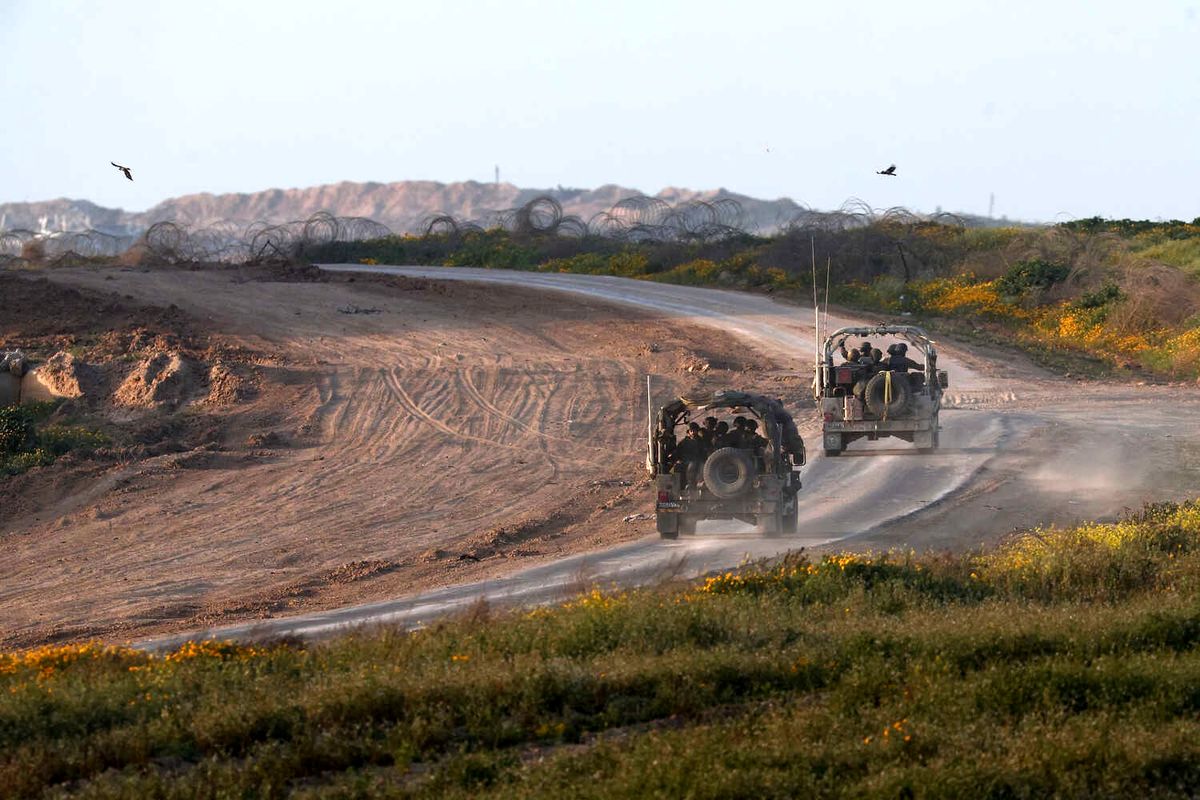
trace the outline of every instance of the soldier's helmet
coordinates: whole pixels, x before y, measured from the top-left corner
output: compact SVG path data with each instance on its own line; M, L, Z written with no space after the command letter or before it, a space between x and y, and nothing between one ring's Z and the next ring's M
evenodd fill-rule
M698 423L692 422L688 426L688 432L691 433L695 432L698 433L701 429Z
M873 350L871 343L868 341L864 340L860 345L858 349L862 353L869 353Z
M736 416L733 422L734 427L738 428L742 428L746 425L747 421L746 417L742 416Z
M756 420L750 419L745 422L747 430L752 431L757 430L758 424Z
M715 428L718 422L717 418L713 416L709 416L704 419L704 426L707 428Z

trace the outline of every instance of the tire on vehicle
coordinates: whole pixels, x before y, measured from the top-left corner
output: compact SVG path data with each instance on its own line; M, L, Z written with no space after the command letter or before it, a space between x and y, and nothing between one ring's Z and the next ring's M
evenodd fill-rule
M867 383L864 394L867 407L874 415L881 418L898 416L904 414L912 403L913 391L905 373L890 373L885 371L876 374ZM889 374L891 377L890 402L885 402Z
M679 534L679 514L672 514L656 513L656 528L661 538L666 539L676 539Z
M779 525L779 532L783 534L796 534L798 527L798 498L793 494L784 502Z
M720 499L732 499L745 493L751 488L756 473L756 469L750 454L737 448L727 447L714 451L704 463L702 474L706 489Z

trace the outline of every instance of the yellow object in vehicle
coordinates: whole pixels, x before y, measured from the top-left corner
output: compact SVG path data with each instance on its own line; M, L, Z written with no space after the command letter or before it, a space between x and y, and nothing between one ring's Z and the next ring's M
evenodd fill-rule
M887 418L887 411L892 401L892 373L890 369L884 373L885 377L884 384L884 412L882 417L885 421Z

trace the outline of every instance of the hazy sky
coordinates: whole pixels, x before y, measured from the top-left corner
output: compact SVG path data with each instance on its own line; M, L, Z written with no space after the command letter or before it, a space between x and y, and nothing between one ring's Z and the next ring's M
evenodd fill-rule
M814 207L831 208L854 196L874 205L986 213L992 191L997 215L1037 220L1094 215L1192 219L1200 215L1200 0L1121 2L824 2L544 2L461 0L454 2L81 2L0 0L0 202L67 196L138 211L176 194L300 187L342 180L491 180L497 163L503 179L524 187L627 185L652 193L665 186L720 187L764 198L787 196ZM136 182L127 182L108 161L132 165ZM900 178L872 174L894 160Z

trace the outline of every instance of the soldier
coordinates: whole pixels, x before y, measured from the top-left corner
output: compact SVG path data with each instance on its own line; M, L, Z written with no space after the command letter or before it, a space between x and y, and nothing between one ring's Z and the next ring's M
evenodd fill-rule
M757 433L758 424L756 420L747 420L745 427L745 439L748 447L752 447L756 450L765 448L767 444L767 439Z
M716 430L718 423L718 419L713 416L709 416L704 419L701 435L708 453L714 449L716 440Z
M907 344L901 342L893 344L888 347L888 357L883 364L883 368L895 372L906 372L910 369L923 371L925 366L907 357Z
M681 486L685 487L694 483L697 471L705 456L705 448L701 434L700 426L694 422L689 424L687 434L683 440L679 442L675 449L676 464L674 471L682 476Z
M745 447L745 428L747 420L745 416L738 416L734 418L732 427L728 435L730 442L729 446L740 448Z
M850 356L858 356L852 363L858 364L861 368L857 373L855 382L851 390L852 394L862 400L864 396L866 384L879 368L879 363L882 357L882 353L867 341L863 341L857 349L850 351Z
M722 420L717 425L714 435L714 449L718 449L730 446L729 424Z
M776 405L772 410L775 425L780 431L781 447L784 452L792 454L793 464L802 464L806 461L804 444L792 418L784 410L782 400L778 400Z
M845 346L844 338L839 344L839 353L850 363L859 363L863 356L869 356L879 352L873 348L870 342L865 340L861 342L858 347L848 352Z

